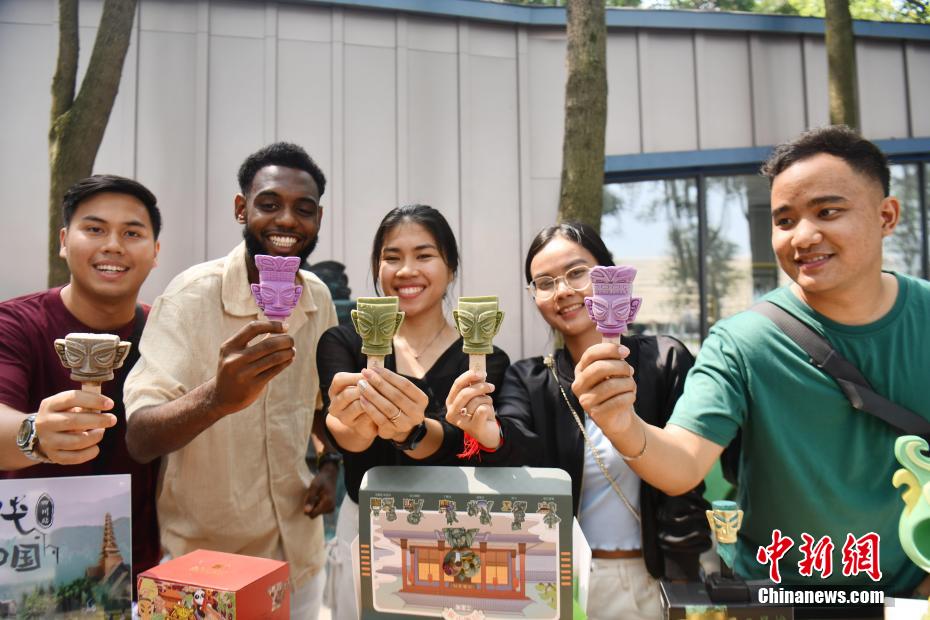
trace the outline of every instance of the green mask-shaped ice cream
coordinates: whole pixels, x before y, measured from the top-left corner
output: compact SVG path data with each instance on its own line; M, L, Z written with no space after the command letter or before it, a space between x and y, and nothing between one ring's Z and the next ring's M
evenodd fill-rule
M459 297L458 306L453 312L456 326L463 338L463 352L467 354L483 354L487 355L493 353L493 338L499 331L504 315L499 309L498 296L481 296L477 297Z
M357 298L357 309L351 311L351 319L356 330L363 342L362 353L371 356L388 356L392 351L392 338L404 320L404 313L398 310L399 302L397 297L378 297L376 298Z

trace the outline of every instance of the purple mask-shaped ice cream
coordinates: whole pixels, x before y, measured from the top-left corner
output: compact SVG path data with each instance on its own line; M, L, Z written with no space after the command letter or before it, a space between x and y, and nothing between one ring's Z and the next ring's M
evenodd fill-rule
M637 272L635 268L628 266L595 266L590 273L594 295L584 299L590 317L597 324L597 329L604 337L615 338L626 330L628 323L633 322L643 300L638 297L632 297L632 283Z
M269 320L284 321L290 316L292 310L297 304L302 292L302 286L294 284L296 274L300 265L300 257L283 257L263 255L255 255L255 263L259 273L260 284L251 284L251 289L258 306L262 309Z

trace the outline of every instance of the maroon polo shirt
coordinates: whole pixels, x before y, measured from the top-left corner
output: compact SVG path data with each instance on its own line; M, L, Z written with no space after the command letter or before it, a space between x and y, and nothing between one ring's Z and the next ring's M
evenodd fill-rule
M0 402L14 409L28 413L37 412L41 401L47 397L63 391L81 388L81 384L70 380L70 370L63 366L53 344L56 338L64 338L69 332L102 333L80 322L65 306L61 298L61 287L0 302ZM161 556L155 505L155 494L160 460L143 465L130 458L126 445L126 418L122 398L124 380L131 368L126 364L115 372L114 380L102 384L102 393L112 399L116 406L111 411L117 418L117 424L105 431L97 458L78 465L39 464L16 471L0 472L0 478L10 479L118 474L130 474L132 497L132 564L134 579L136 574L157 564ZM134 333L135 319L114 332L127 342ZM142 306L147 316L150 307Z

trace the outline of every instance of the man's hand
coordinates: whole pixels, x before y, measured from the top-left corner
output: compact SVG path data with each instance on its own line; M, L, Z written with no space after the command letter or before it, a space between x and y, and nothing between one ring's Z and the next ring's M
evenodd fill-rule
M99 453L98 443L103 439L104 429L114 426L118 420L112 413L96 413L111 409L114 405L112 400L103 395L77 390L69 390L51 396L43 400L36 415L35 423L38 451L54 463L70 465L86 462L96 457Z
M221 345L217 374L214 381L212 409L223 416L238 412L252 404L259 396L268 382L290 365L296 354L293 338L287 334L282 323L256 320L248 324ZM250 341L263 334L271 334L251 345Z
M495 451L500 445L500 429L497 422L492 400L489 395L494 391L495 385L486 382L486 374L467 370L454 381L446 400L446 421L472 436L484 447Z
M633 379L633 368L624 360L629 354L629 349L624 346L607 343L602 343L590 347L585 351L575 369L575 378L571 387L583 409L607 436L624 433L630 426L635 416L633 407L636 399L636 385Z
M337 480L339 469L335 463L329 462L322 465L320 470L311 482L305 498L304 513L312 518L332 512L335 508Z

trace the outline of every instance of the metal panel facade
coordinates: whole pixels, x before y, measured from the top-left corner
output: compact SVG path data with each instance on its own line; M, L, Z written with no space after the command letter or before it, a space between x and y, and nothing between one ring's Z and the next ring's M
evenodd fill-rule
M173 276L191 264L225 254L241 237L232 210L237 168L247 154L276 138L302 143L328 174L321 241L313 258L344 261L354 295L371 294L369 252L374 229L386 211L399 204L424 201L446 214L462 245L463 271L453 294L500 294L507 318L498 343L515 358L544 351L548 333L523 289L523 254L536 230L554 221L559 188L565 71L564 10L449 1L431 11L403 0L378 5L248 0L142 0L120 90L95 170L136 176L159 196L165 222L160 263L143 289L143 298L151 302ZM612 10L609 15L607 155L649 155L678 162L681 151L765 147L826 121L826 64L819 20L784 19L788 33L767 27L776 18ZM54 66L57 12L55 0L0 0L0 84L7 95L0 104L0 200L11 219L0 260L18 265L0 280L0 299L44 287L49 86ZM930 97L930 36L912 28L898 37L858 24L863 128L870 138L930 136L924 102ZM81 1L82 68L86 65L100 13L100 0Z

